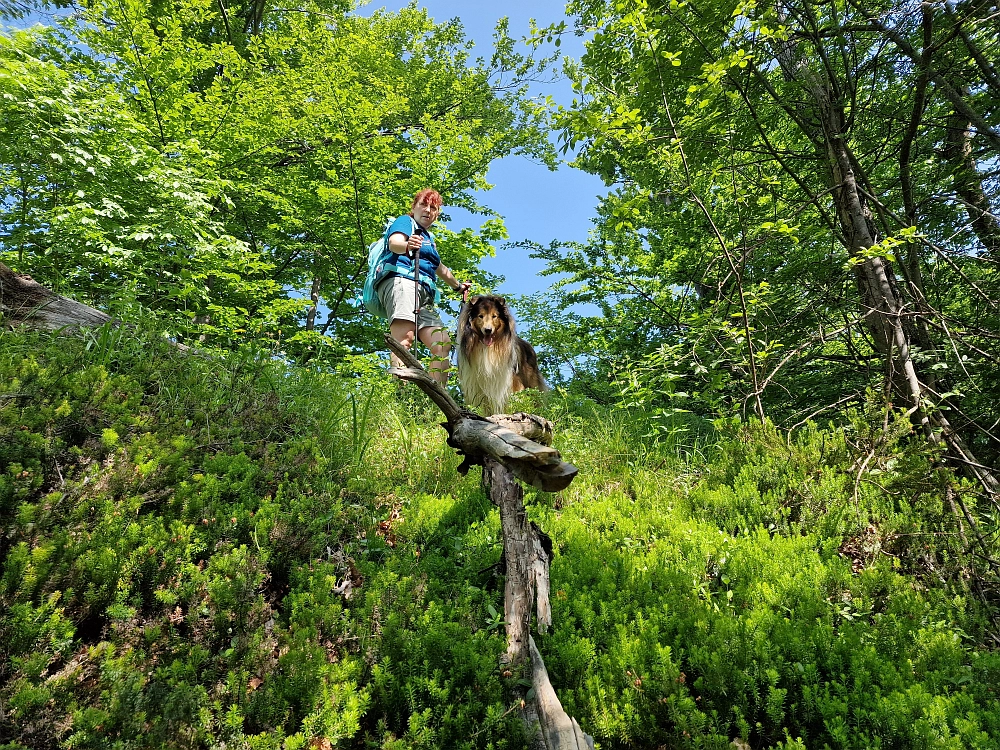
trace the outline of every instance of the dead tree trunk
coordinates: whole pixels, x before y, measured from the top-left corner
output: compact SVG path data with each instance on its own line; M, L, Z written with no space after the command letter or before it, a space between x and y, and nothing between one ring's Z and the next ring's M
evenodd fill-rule
M491 501L499 507L503 542L503 552L506 563L505 600L506 629L508 638L508 649L504 657L505 663L512 667L521 666L529 655L528 645L532 606L537 603L538 626L541 633L551 624L548 577L549 555L545 550L538 527L528 521L523 502L523 492L510 471L496 460L487 457L484 462L484 469L489 475Z
M531 608L534 591L531 578L531 565L533 554L533 530L527 519L523 504L523 492L511 473L497 461L487 457L484 462L483 471L489 474L490 495L493 503L499 507L503 544L503 553L506 563L504 598L505 626L508 639L508 649L502 660L508 667L520 667L528 656L528 639L530 632Z
M22 326L40 330L77 332L81 329L94 328L110 323L115 326L121 325L119 321L96 309L51 291L34 281L30 276L15 273L4 264L0 264L0 325L11 326ZM183 352L192 352L196 350L174 341L172 346Z
M0 264L0 320L5 324L23 325L44 330L58 330L66 328L96 327L112 321L111 317L91 307L54 293L36 282L29 276L15 273L5 265Z
M594 742L563 709L549 680L544 662L531 637L531 613L534 605L538 630L543 633L552 623L549 595L549 564L551 557L551 543L536 525L528 520L523 503L523 491L514 476L543 489L568 486L577 472L576 467L561 461L558 451L546 445L552 441L552 424L543 418L528 414L496 415L487 419L461 409L444 389L429 376L415 357L388 335L386 341L392 351L407 367L389 369L398 377L418 385L441 409L448 421L443 425L450 435L449 444L466 454L460 472L473 463L482 463L492 502L499 506L506 573L504 597L505 623L509 646L501 659L505 676L515 677L529 670L535 697L531 700L520 698L527 693L518 689L522 719L529 730L538 732L536 745L549 750L593 750Z
M547 538L536 525L528 520L523 503L523 492L508 469L495 460L486 458L483 472L488 472L491 500L498 506L500 513L506 573L504 596L508 648L502 659L503 667L513 675L520 675L523 668L530 665L530 677L535 696L530 706L526 705L522 715L527 725L538 723L542 744L550 750L593 750L594 742L564 710L552 686L543 660L531 636L531 613L534 606L538 631L544 633L552 623L549 596L549 565L551 557L551 544L546 544Z

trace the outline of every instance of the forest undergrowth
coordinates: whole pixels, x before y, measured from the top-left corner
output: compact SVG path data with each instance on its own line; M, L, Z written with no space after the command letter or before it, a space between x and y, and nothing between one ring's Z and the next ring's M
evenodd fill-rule
M0 334L0 740L1 748L527 748L511 685L498 668L503 642L500 524L474 469L465 478L425 396L393 382L372 359L345 360L343 374L293 368L256 349L204 357L127 328L105 328L75 338L5 331ZM524 394L516 405L554 420L557 447L581 472L567 491L525 493L529 514L553 540L552 597L554 629L535 638L566 710L605 748L1000 748L1000 678L995 599L968 549L970 530L954 509L961 505L989 524L973 489L936 464L903 423L868 412L839 427L808 426L789 436L765 422L710 422L679 414L671 432L653 431L642 412L601 407L570 393Z

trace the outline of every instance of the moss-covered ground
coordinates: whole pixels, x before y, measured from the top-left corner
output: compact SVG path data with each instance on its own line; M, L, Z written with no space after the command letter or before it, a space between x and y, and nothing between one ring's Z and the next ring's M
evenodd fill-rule
M463 479L433 409L422 395L397 386L370 361L345 362L343 374L292 367L259 351L203 356L129 329L107 328L76 338L4 331L0 344L0 748L526 748L510 683L497 666L503 648L499 521L473 470ZM995 748L1000 746L1000 661L990 589L956 507L990 522L972 489L938 466L922 443L877 415L859 414L847 428L807 427L789 437L766 423L713 423L681 418L668 436L655 437L643 415L558 394L525 394L518 405L555 420L558 447L581 471L570 488L556 495L527 490L528 513L553 538L553 630L536 638L564 706L604 748L766 748Z

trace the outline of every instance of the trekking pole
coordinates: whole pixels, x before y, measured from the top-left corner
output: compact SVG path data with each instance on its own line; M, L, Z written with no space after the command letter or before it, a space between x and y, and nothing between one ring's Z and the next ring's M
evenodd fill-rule
M414 311L414 333L413 352L415 357L417 353L417 346L419 339L419 315L421 307L420 302L419 262L420 256L420 250L422 246L422 236L421 238L421 246L414 250L414 256L412 261L414 277L415 306Z

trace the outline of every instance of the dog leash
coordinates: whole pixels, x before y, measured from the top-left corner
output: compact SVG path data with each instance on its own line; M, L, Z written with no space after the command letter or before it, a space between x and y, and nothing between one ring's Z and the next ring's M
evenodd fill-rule
M460 306L459 313L456 322L456 327L454 335L452 339L455 345L451 347L450 357L454 357L453 365L457 366L458 347L460 344L459 338L461 321L462 315L468 302L471 286L466 286L462 293L462 302Z

